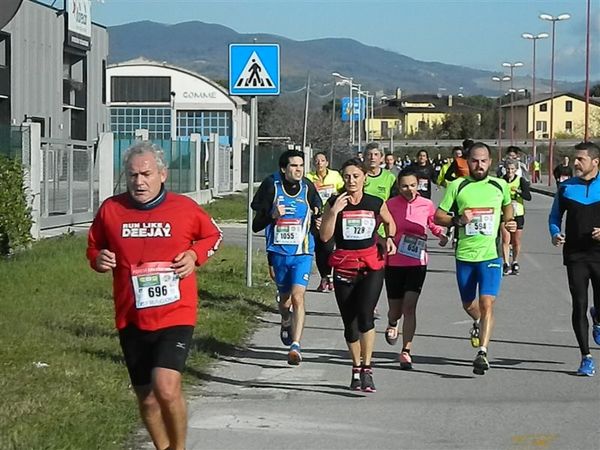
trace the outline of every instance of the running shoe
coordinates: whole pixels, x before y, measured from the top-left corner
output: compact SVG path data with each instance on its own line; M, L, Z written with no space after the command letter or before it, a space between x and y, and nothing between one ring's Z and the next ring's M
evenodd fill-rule
M372 372L372 368L362 368L361 373L360 371L361 391L371 393L377 392L373 381Z
M400 368L404 370L408 370L412 369L412 359L410 353L406 352L402 351L399 356L400 364Z
M473 367L474 367L473 371L475 374L482 375L490 368L489 362L487 358L487 354L483 351L479 351L476 357L473 362Z
M327 278L322 278L320 283L316 290L317 290L317 292L325 293L329 291L328 286L329 284Z
M286 321L281 321L280 336L281 341L285 346L289 346L291 345L293 341L292 332L292 321L291 317Z
M334 292L335 289L334 288L333 278L332 276L328 276L327 279L328 289L330 292Z
M290 347L290 349L288 353L288 364L291 365L299 365L302 360L301 352L300 349L300 345L297 343L292 343Z
M511 268L508 263L504 263L503 268L503 275L506 276L511 274Z
M480 329L478 323L474 322L472 327L470 331L470 341L473 348L478 348L480 345Z
M590 312L590 313L592 320L592 330L593 338L596 344L600 346L600 323L597 319L596 312L594 307L591 307Z
M397 343L399 336L398 328L398 324L397 321L395 325L388 323L388 325L385 331L385 338L386 342L390 345L394 345Z
M584 356L582 359L579 369L577 371L577 375L582 376L593 376L595 373L595 363L592 357L590 356Z
M512 266L511 267L511 271L513 275L519 275L520 267L518 263L519 262L513 262Z
M356 391L360 391L361 389L361 371L360 367L353 367L352 370L352 375L350 385L350 389Z

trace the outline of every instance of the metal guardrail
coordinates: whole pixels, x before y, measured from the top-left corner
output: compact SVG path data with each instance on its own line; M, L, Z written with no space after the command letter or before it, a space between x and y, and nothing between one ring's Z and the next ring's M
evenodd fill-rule
M396 149L403 146L410 147L446 147L461 146L463 141L464 140L454 140L434 139L422 140L400 139L394 138L393 142L395 150ZM554 140L554 145L557 147L569 147L578 144L582 140ZM520 140L514 139L514 145L524 148L528 148L532 147L533 143L531 140ZM475 139L473 140L483 142L489 146L494 147L498 146L498 139ZM541 147L550 145L548 139L536 139L536 147ZM502 147L505 148L511 145L509 139L502 139ZM378 140L377 142L390 143L389 139Z

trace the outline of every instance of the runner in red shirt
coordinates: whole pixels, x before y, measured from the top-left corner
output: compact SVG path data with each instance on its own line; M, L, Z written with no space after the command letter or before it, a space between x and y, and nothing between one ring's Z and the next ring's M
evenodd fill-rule
M167 171L160 148L149 142L141 142L130 148L125 155L125 168L128 192L108 198L99 209L89 232L87 254L91 267L98 272L113 271L113 289L116 325L131 381L137 396L141 416L157 449L184 449L187 429L186 405L181 388L181 376L188 353L196 320L198 298L194 268L204 262L213 254L221 240L221 232L209 215L190 198L166 191L164 187Z

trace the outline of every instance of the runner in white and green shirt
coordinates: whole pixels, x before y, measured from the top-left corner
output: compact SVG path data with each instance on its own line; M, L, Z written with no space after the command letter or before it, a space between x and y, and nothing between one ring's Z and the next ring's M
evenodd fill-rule
M478 142L471 147L468 158L469 176L460 178L450 183L436 213L435 222L442 226L456 226L458 239L456 250L456 273L459 290L464 309L474 322L471 332L471 345L480 349L473 363L474 373L482 375L489 367L487 351L494 323L493 308L495 299L498 294L502 277L502 260L500 256L500 222L504 221L506 229L512 232L516 229L508 184L503 180L488 175L491 164L491 155L488 145Z

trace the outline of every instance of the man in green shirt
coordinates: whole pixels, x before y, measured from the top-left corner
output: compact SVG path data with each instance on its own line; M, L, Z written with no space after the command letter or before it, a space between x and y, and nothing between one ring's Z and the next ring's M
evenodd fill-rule
M382 168L383 154L375 141L366 145L366 163L368 172L364 188L365 193L378 197L385 201L391 197L397 195L396 178L389 170Z
M471 333L471 345L479 349L473 364L475 374L483 375L489 368L487 351L494 323L493 308L495 299L498 294L502 277L502 261L499 250L501 243L499 229L501 220L505 222L507 231L514 232L516 228L510 194L507 184L504 180L489 176L489 169L491 165L491 151L485 143L477 142L471 147L468 158L469 175L455 180L450 183L435 215L435 223L442 226L456 226L458 239L456 250L456 275L463 308L474 321ZM477 289L479 289L479 299L477 299Z

